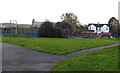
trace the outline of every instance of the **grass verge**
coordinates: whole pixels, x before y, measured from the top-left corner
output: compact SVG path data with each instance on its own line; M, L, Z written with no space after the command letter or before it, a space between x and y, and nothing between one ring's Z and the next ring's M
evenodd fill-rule
M98 39L72 39L56 38L25 38L21 37L23 38L17 37L2 37L2 42L7 43L13 44L25 47L26 48L42 52L49 53L53 54L62 55L69 53L74 52L78 50L81 50L93 48L107 45L114 44L117 42L114 40Z
M118 71L118 46L113 47L107 48L101 50L97 50L92 52L90 52L86 54L80 55L66 60L62 61L55 65L51 71Z

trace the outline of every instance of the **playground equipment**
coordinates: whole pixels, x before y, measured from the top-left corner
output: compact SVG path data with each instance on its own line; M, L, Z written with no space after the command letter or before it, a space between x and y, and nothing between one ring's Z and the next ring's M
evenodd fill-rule
M104 36L102 32L97 38L102 38Z
M10 20L10 28L11 26L11 22L14 21L16 22L16 30L15 34L17 34L18 30L18 25L17 20Z
M112 38L112 33L110 32L108 33L100 33L98 37L96 38L101 38L105 37L108 38Z
M8 25L4 28L2 28L2 35L5 36L10 36L15 37L13 36L27 37L38 37L38 27L34 27L30 25L19 24L18 25L17 20L10 20L10 23L5 24Z
M82 38L87 39L95 39L97 35L96 33L90 32L82 32Z
M17 20L10 20L10 23L8 27L4 28L5 33L11 32L11 28L12 30L14 25L12 25L12 21L15 21L16 28L15 29L15 34L19 33L18 32L18 27L19 29L18 25Z

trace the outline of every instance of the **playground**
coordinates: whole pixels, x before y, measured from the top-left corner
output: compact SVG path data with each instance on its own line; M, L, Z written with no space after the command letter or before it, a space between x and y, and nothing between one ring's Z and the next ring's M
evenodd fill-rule
M31 38L29 37L33 38L32 37L36 38L40 37L41 39L41 36L39 35L41 35L38 31L39 27L37 27L30 25L26 27L21 27L20 25L16 24L16 26L12 26L12 25L8 27L4 28L0 28L0 36L1 36L5 37L3 36L8 37L24 37ZM96 33L93 31L87 31L89 30L85 31L80 31L76 29L72 29L71 31L66 29L63 31L65 31L68 37L66 38L70 38L85 39L95 39L108 38L108 39L115 38L119 38L120 36L114 35L112 35L114 34L110 32L108 33L102 33L104 32L100 33Z
M41 35L38 30L39 28L40 27L29 25L28 25L25 27L24 28L22 24L22 26L17 23L17 22L16 20L16 24L12 24L10 20L10 24L6 27L0 28L0 36L11 37L32 37L30 38L35 37L37 38L42 36ZM64 29L64 31L67 35L68 38L72 38L85 39L93 39L108 38L109 39L114 37L117 38L120 36L114 35L110 32L108 33L102 33L104 32L100 33L99 33L92 31L89 30L88 32L88 30L84 31L79 31L79 29L75 28L77 29L70 29L72 30L66 29Z
M111 32L107 33L97 33L86 31L88 32L82 32L78 34L74 33L72 33L70 34L69 32L68 36L71 38L75 38L88 39L94 39L107 38L109 39L117 36L113 36Z
M103 39L104 38L109 39L114 38L118 38L118 36L114 35L113 36L111 32L107 33L99 33L85 32L81 32L83 33L75 34L68 34L68 38L72 38L83 39ZM31 38L29 37L34 38L32 37L36 38L40 37L38 36L38 32L33 31L35 30L30 30L32 31L26 32L26 31L22 33L14 34L16 33L3 33L5 32L0 33L0 36L2 36L5 37L3 36L8 37L24 37Z

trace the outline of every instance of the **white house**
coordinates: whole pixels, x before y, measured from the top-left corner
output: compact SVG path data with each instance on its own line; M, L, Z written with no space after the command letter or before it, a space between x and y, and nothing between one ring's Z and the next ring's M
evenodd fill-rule
M109 33L109 28L108 24L101 24L97 23L99 24L95 24L91 23L93 24L88 24L88 29L89 31L93 31L95 33L103 33L101 32L105 33Z
M32 26L40 27L43 22L39 22L34 19L32 21ZM54 27L56 22L52 22L53 24Z
M32 20L32 25L35 26L40 27L42 23L42 22L35 21L35 19Z

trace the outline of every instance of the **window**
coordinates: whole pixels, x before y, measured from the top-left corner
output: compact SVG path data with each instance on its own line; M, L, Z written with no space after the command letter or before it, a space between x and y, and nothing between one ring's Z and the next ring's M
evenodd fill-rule
M100 30L101 30L100 26L99 29Z
M90 29L91 31L91 26Z
M105 29L108 30L108 28Z
M96 29L100 31L102 29L99 27Z

